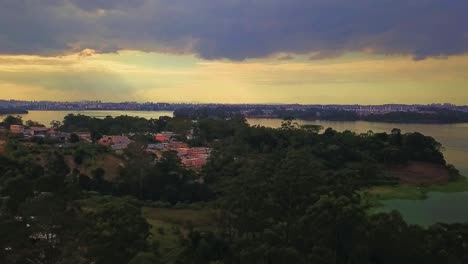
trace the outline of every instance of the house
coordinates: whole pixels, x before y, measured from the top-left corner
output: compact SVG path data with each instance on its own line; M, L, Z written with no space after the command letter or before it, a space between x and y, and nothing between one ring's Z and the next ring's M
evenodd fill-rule
M128 137L124 136L103 136L98 142L99 145L110 147L115 151L118 153L124 152L122 151L127 148L130 143L132 142Z
M111 146L112 150L117 151L122 151L128 147L128 144L115 144Z
M199 170L208 163L206 158L184 158L181 160L183 165L187 167L195 170Z
M23 127L25 126L19 125L11 125L10 128L10 132L16 134L20 134L24 133L25 128Z
M124 144L127 145L131 143L130 139L128 137L124 136L103 136L98 142L98 144L105 146L120 145Z
M158 143L156 144L148 144L147 149L152 150L165 150L163 149L167 148L168 144L166 143Z
M184 156L188 154L190 149L188 148L181 148L177 149L177 150L179 158L180 156Z
M168 142L176 135L172 132L164 131L163 132L156 134L155 139L160 142Z
M71 134L69 133L54 131L56 130L52 129L50 130L49 131L49 136L56 139L60 141L66 141L70 139Z
M196 147L194 148L190 148L189 151L188 155L195 156L201 156L208 155L210 154L210 150L209 148L201 147Z
M49 129L45 127L31 127L29 131L29 135L32 136L40 137L44 137L48 135Z
M79 138L84 141L88 142L92 142L91 133L87 132L75 132L74 134L78 135Z
M188 148L188 144L187 144L183 142L173 141L168 144L168 149L171 150L177 150L181 148Z

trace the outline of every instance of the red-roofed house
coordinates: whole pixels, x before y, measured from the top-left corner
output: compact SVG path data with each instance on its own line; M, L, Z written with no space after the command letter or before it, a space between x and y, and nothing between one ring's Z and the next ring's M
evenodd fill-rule
M11 125L10 128L10 132L15 134L19 134L23 133L25 128L23 127L25 126L19 125Z
M182 164L187 167L197 170L201 169L202 167L206 165L207 161L207 159L205 158L185 158L183 159L182 160Z

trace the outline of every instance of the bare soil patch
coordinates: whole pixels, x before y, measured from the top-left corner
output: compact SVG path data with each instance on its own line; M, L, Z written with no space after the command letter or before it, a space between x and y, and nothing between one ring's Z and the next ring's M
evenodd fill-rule
M444 184L448 183L449 179L449 173L446 167L442 165L429 163L425 162L410 162L409 164L402 166L394 166L387 168L390 176L400 179L401 183L406 184L414 185L431 184Z

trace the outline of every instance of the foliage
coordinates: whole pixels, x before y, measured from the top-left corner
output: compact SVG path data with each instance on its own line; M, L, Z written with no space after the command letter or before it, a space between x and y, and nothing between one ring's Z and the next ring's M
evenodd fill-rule
M116 200L100 205L93 211L88 214L87 217L89 224L85 230L83 236L88 245L87 255L92 259L94 259L96 264L104 264L108 263L119 264L119 263L126 264L139 252L144 250L146 246L146 240L149 234L149 227L146 221L141 215L140 208L136 206L130 201L123 200Z
M99 139L99 135L114 135L145 132L159 131L165 122L163 118L156 120L152 119L148 120L143 118L127 116L112 117L108 116L102 119L81 115L70 114L65 117L61 126L60 125L60 130L69 132L86 131L96 134L97 135L92 138Z
M7 117L3 119L2 124L4 126L8 128L12 125L23 125L23 121L21 116L16 116L8 115Z
M66 149L22 142L20 138L10 138L5 146L6 155L0 155L0 263L94 263L99 264L176 263L319 263L353 264L410 263L468 263L468 224L440 224L427 228L408 225L398 213L368 215L369 199L361 193L367 188L398 182L382 173L385 167L417 161L446 165L439 142L419 133L404 134L398 129L385 133L358 134L348 131L338 132L329 127L321 133L322 127L311 126L301 127L291 119L285 120L280 130L248 125L243 117L228 111L220 113L212 109L204 112L184 113L197 120L167 117L154 120L125 117L99 119L69 114L60 129L72 131L85 130L92 132L95 141L103 134L134 133L135 141L122 154L124 166L116 179L104 179L105 170L97 166L87 175L67 165L67 155L71 155L77 165L109 150L92 144L77 143ZM146 133L160 131L169 127L180 134L193 133L191 144L213 147L208 164L199 175L184 168L176 152L164 152L159 158L145 151L149 139ZM202 210L176 209L197 201L211 201L215 208ZM141 208L142 201L170 208ZM453 180L459 181L455 167L447 165ZM455 181L445 187L455 189ZM212 217L206 212L215 212Z

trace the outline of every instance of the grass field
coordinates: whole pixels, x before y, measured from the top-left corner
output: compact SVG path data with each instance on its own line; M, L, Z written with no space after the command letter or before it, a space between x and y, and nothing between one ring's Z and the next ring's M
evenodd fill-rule
M214 212L208 209L197 210L189 209L179 209L157 208L144 207L142 210L143 215L151 226L151 239L159 244L163 260L163 263L173 263L176 258L181 251L179 244L179 240L188 234L189 230L192 228L198 230L215 230Z
M464 177L456 181L450 182L446 184L424 186L406 185L384 186L373 187L367 190L367 192L372 199L378 200L399 199L414 200L418 200L425 199L428 192L459 192L468 191L468 180Z

